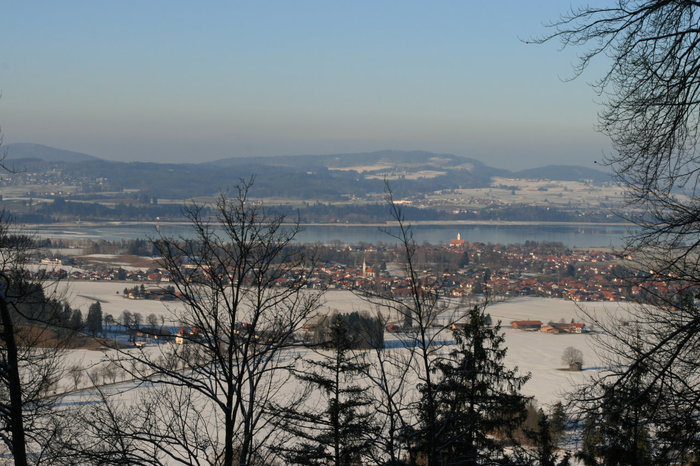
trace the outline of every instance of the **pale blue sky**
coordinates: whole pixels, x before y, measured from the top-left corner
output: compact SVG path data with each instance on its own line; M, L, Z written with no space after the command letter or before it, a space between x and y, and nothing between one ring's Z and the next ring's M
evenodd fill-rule
M562 0L538 1L315 1L186 2L168 1L85 1L9 2L3 6L0 24L0 119L6 142L35 142L88 153L112 160L200 161L239 156L335 153L389 149L424 150L471 156L500 167L523 168L555 163L573 163L589 166L609 147L606 139L595 132L597 97L585 82L595 78L595 71L574 82L564 82L576 57L573 51L559 52L557 43L540 46L525 45L520 40L545 33L543 25L569 8Z

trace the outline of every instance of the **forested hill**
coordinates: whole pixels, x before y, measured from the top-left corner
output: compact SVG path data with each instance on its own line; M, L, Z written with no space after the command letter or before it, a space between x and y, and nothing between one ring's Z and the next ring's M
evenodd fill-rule
M79 186L82 193L136 190L149 197L180 199L212 195L237 183L240 179L255 176L255 195L259 197L275 197L304 200L341 200L384 191L384 179L389 180L396 195L429 193L433 191L490 186L494 176L538 178L545 174L548 179L585 180L599 182L610 178L602 172L580 167L551 167L547 169L516 173L486 165L480 161L463 156L416 151L383 151L368 153L266 157L229 158L207 163L185 164L106 161L84 154L33 144L10 144L5 147L7 157L6 161L16 172L5 177L21 178L30 174L35 178Z
M15 143L3 147L4 151L3 155L9 160L20 159L36 159L51 162L67 162L69 163L82 162L93 160L99 160L98 158L88 154L55 148L39 144L27 143Z

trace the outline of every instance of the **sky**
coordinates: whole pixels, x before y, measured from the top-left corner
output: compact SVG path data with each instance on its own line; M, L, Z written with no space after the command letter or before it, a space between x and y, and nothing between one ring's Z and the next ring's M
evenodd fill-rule
M420 150L469 156L500 168L520 169L552 164L574 164L591 167L610 149L608 139L595 130L601 100L589 85L601 72L597 61L585 75L571 81L578 50L561 50L560 44L528 45L522 41L548 33L545 25L567 12L570 5L561 0L441 1L305 1L193 2L166 0L107 2L103 1L29 1L4 3L0 20L0 122L5 144L19 142L38 143L118 161L195 162L242 156L349 153L383 150Z

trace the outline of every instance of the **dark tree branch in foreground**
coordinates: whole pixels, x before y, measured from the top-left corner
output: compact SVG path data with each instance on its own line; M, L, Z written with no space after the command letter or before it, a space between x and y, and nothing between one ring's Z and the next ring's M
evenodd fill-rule
M638 263L641 306L631 307L623 319L629 325L620 325L620 318L599 321L607 333L600 341L611 368L575 395L573 402L583 410L590 448L585 452L587 460L595 461L596 455L611 463L622 457L662 463L697 461L700 430L700 387L699 383L700 313L695 301L700 287L700 158L697 151L700 120L700 3L692 0L619 0L609 7L585 7L575 10L551 25L554 32L539 41L560 40L564 46L581 46L584 50L575 73L580 74L599 55L607 57L612 65L594 86L605 101L600 117L600 129L611 138L615 150L606 160L626 189L629 206L624 215L640 228L630 239L626 253ZM645 285L650 282L661 283L667 291L653 292Z
M636 210L626 215L643 227L642 234L636 237L635 244L684 244L690 237L693 244L700 231L697 225L697 193L700 170L697 148L700 111L700 5L694 1L637 0L618 0L616 6L599 8L587 7L575 10L550 26L556 31L537 42L560 40L564 46L586 46L575 72L580 73L599 55L608 57L612 63L608 71L594 86L604 99L604 109L600 115L600 129L612 139L615 151L606 160L626 187L629 201Z

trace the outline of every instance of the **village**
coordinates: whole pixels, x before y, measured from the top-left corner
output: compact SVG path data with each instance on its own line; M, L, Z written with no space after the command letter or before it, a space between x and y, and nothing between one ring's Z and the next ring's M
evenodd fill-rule
M649 271L635 270L633 257L600 250L569 249L558 243L544 243L528 242L524 244L506 245L467 242L459 237L448 244L418 246L415 253L423 281L440 290L441 295L452 297L477 296L486 293L506 297L544 297L561 298L577 302L635 302L642 301L647 294L668 294L671 290L680 293L681 285L655 280ZM400 252L392 245L365 245L310 246L318 260L311 272L309 286L314 289L379 290L397 295L408 293L409 284L399 261ZM144 289L134 289L123 297L134 299L170 299L163 289L172 285L169 272L158 266L157 258L153 258L148 267L121 265L119 255L110 263L89 264L88 257L46 257L41 260L41 271L47 278L65 280L114 281L136 282L149 285ZM278 279L280 287L294 276Z

